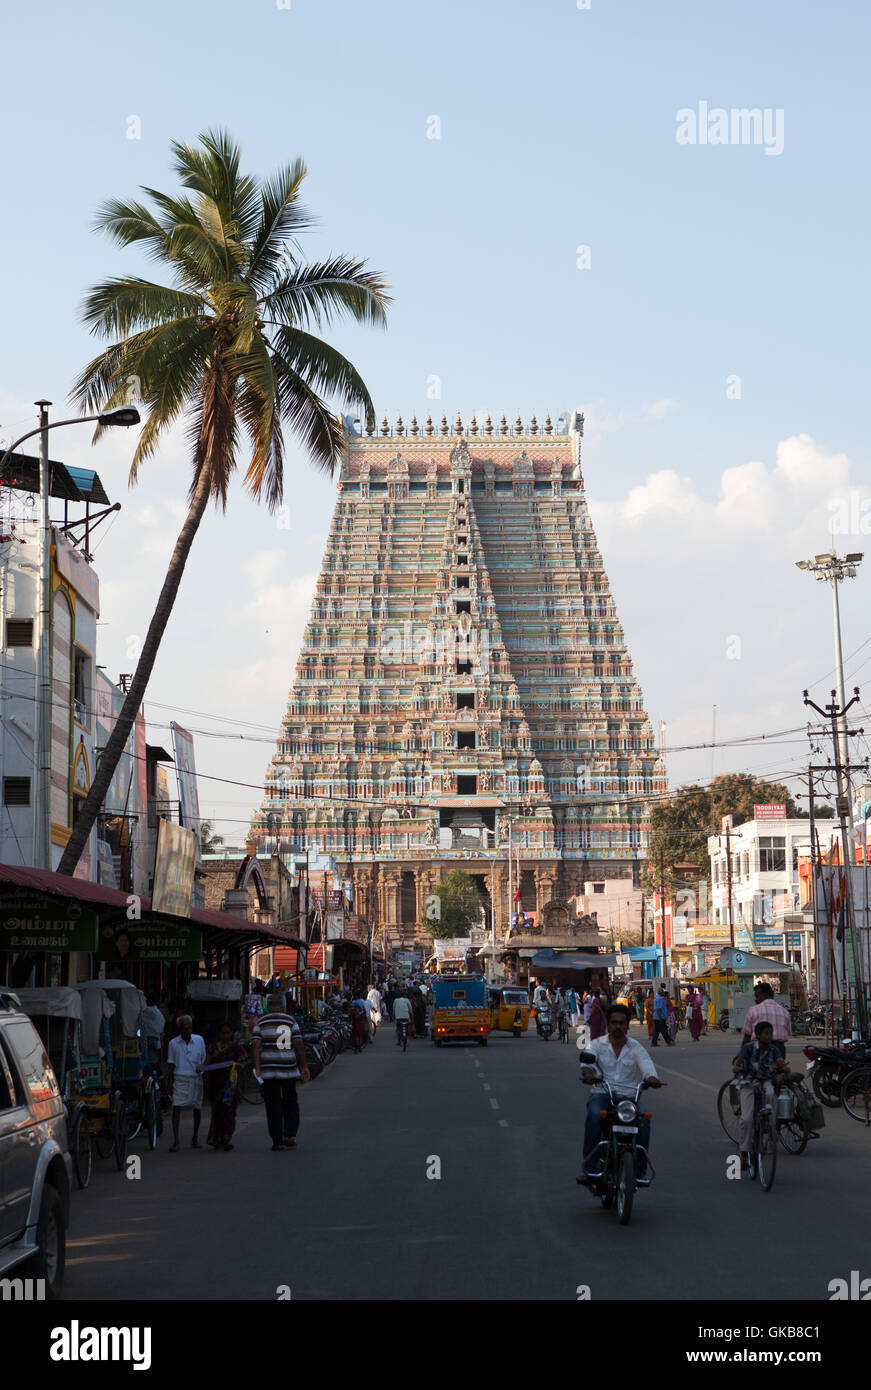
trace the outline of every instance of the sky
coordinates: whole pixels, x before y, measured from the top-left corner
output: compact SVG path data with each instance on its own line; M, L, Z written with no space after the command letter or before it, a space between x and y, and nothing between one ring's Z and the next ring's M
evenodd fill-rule
M154 274L152 264L111 246L91 229L100 202L148 187L173 190L169 143L223 125L240 141L246 166L261 177L301 154L309 166L305 198L320 220L303 245L309 257L336 250L364 258L388 280L393 298L386 331L339 325L330 336L362 371L380 415L539 415L585 409L583 468L592 517L650 718L664 723L673 786L733 769L794 778L808 758L802 689L827 700L834 666L830 596L793 562L831 548L860 552L871 529L871 480L867 449L868 301L867 58L871 13L863 3L661 3L562 0L417 3L413 0L153 1L147 7L49 3L4 14L1 100L6 214L1 268L0 440L7 444L36 421L31 401L46 396L62 418L73 379L97 348L78 318L86 288L111 274ZM171 717L195 730L201 806L230 844L243 840L288 694L336 492L293 445L288 451L289 528L233 488L226 516L210 512L200 530L145 701L152 739L167 739ZM127 489L132 433L117 431L92 448L86 425L55 434L51 456L97 469L112 500L123 504L93 548L102 591L99 661L113 678L132 667L182 517L191 464L180 431ZM841 591L848 690L871 674L870 557ZM745 107L767 115L756 144L728 114Z

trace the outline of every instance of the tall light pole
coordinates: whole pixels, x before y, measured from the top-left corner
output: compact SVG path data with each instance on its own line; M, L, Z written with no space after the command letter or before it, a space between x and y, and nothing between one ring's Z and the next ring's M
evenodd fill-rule
M40 424L14 441L0 460L0 482L2 482L8 462L19 445L35 435L40 434L39 626L37 644L37 718L39 767L34 800L34 857L47 869L51 869L51 653L51 581L50 560L51 546L50 501L51 484L48 451L48 430L86 422L97 422L104 426L133 426L141 421L136 407L122 407L95 414L48 423L49 400L41 399L35 402L40 412Z
M861 946L858 940L858 926L854 906L853 883L853 868L855 864L855 832L850 782L845 690L838 590L838 584L848 577L854 577L864 554L858 551L839 558L834 551L816 555L813 560L795 562L798 568L813 573L818 582L830 582L832 589L837 688L840 714L832 722L836 732L838 799L838 810L842 828L843 851L848 905L850 915L857 1001L857 1016L863 1035L866 1027L866 1001L864 995Z

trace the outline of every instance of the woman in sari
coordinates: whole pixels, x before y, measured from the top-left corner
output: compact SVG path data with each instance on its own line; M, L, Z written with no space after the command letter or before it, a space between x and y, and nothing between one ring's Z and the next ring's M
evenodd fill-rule
M689 1030L694 1041L698 1041L703 1029L704 1021L701 1003L701 995L694 989L687 1001L688 1008L692 1010L689 1019Z
M218 1040L207 1049L206 1066L216 1066L216 1071L206 1071L205 1075L211 1106L211 1120L208 1141L218 1151L231 1151L234 1147L231 1141L235 1128L237 1107L239 1102L239 1074L241 1066L248 1058L243 1046L235 1041L232 1026L225 1022L221 1027Z
M648 989L644 1003L644 1020L647 1026L649 1038L652 1039L654 1032L654 1021L653 1008L654 1002L652 990Z
M667 1016L666 1023L666 1030L669 1042L674 1043L676 1040L678 1028L677 1016L673 1001L670 996L666 996L666 1003Z

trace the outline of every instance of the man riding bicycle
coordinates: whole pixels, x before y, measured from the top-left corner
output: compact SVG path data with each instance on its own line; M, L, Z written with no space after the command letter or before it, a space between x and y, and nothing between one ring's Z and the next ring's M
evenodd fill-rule
M410 1036L413 1036L412 1027L412 1007L411 1002L403 992L395 1000L393 1006L393 1016L396 1029L396 1044L401 1046L402 1038L402 1027L403 1023Z
M773 1029L771 1023L761 1020L754 1026L755 1040L744 1045L733 1060L733 1070L740 1079L740 1137L739 1142L742 1172L750 1168L750 1156L753 1146L753 1129L756 1087L751 1082L761 1082L763 1106L770 1109L774 1106L774 1079L777 1074L787 1071L787 1065L773 1041Z

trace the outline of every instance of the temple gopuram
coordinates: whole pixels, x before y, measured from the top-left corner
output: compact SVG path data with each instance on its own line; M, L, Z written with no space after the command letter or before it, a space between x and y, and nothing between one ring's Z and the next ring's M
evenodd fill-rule
M447 872L461 867L476 880L487 913L494 900L499 935L510 925L508 849L522 908L543 918L545 908L583 897L591 881L619 877L637 886L646 851L649 802L666 791L665 779L587 509L581 465L583 415L552 422L468 422L383 425L363 432L349 419L335 508L312 608L253 835L288 853L318 849L354 887L354 908L388 945L431 937L432 889Z

